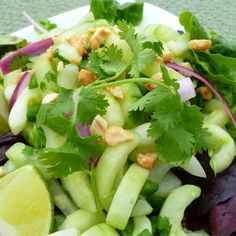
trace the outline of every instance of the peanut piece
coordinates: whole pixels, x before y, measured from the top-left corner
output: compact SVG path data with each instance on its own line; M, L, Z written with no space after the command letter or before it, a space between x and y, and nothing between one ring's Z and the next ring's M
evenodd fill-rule
M156 80L162 82L163 82L162 75L162 73L160 72L156 72L158 73L153 74L151 78L151 79ZM153 83L147 83L144 85L147 90L150 91L156 88L157 86L157 84Z
M102 136L104 136L105 133L108 127L108 123L107 122L102 116L98 115L94 118L94 119L90 127L90 130L91 134Z
M42 104L46 104L55 102L57 99L59 95L58 93L49 93L51 94L47 94L46 97L45 95L42 101Z
M162 57L163 61L166 62L170 62L172 58L172 52L168 51L164 51Z
M103 43L106 38L110 33L110 29L106 27L98 27L94 32L90 40L90 45L93 50L94 50L98 49L101 44Z
M211 46L212 45L212 41L210 40L201 39L199 40L190 40L188 43L188 48L191 49L198 51L204 51L208 50Z
M85 69L81 69L83 70L80 70L78 77L78 81L80 85L84 85L85 86L93 82L97 79L96 75L91 72L91 71Z
M104 138L105 142L110 146L115 146L123 142L125 142L133 139L133 135L127 131L122 128L118 126L113 126L109 128L108 129L105 133Z
M110 94L116 98L123 100L124 98L124 96L123 91L121 87L117 86L117 87L110 88L112 87L105 88L106 91L110 93Z
M77 39L75 36L71 36L68 40L69 44L71 44L75 49L76 47L76 49L81 56L85 56L89 54L88 53L86 46L82 41Z
M157 158L157 154L155 153L148 153L142 154L144 153L139 153L137 156L137 163L142 167L148 169L152 169L153 165L154 165L155 161Z
M197 88L197 92L201 95L203 99L207 100L211 100L213 98L213 94L211 90L206 86L201 86Z

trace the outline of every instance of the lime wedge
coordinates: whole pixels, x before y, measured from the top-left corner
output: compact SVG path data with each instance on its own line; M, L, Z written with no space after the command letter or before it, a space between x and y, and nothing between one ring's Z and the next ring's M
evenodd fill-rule
M43 236L48 235L51 227L52 222L52 218L53 206L51 203L50 195L44 182L41 177L35 169L31 166L24 166L20 168L1 178L0 179L0 236Z

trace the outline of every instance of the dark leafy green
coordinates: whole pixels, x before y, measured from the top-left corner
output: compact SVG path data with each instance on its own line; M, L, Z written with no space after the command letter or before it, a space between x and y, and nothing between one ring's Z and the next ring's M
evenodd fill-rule
M190 33L190 39L208 39L209 37L207 32L204 28L200 23L196 17L190 12L188 11L183 11L179 16L179 20L182 26L183 25L184 27L186 32Z
M27 45L27 41L24 39L16 36L8 35L1 35L0 38L0 60L2 56L8 52L17 50L18 49Z
M141 22L143 15L143 0L137 0L134 2L127 3L123 4L123 5L114 0L91 0L90 3L90 10L94 15L95 19L105 19L112 23L116 23L118 20L122 20L123 19L132 24L137 25Z

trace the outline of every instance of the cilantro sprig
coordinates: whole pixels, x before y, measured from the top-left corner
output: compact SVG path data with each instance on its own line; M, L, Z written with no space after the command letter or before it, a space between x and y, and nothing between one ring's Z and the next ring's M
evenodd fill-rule
M149 130L149 134L155 141L159 159L160 159L172 165L178 166L179 165L190 159L193 153L202 149L208 149L206 143L202 141L208 135L206 131L203 127L203 116L198 107L182 101L178 93L178 84L169 77L167 70L163 65L161 68L164 82L168 87L164 86L160 86L148 93L134 104L132 108L134 111L138 110L146 112L150 114L152 119L151 125Z
M65 89L61 89L60 94L56 102L48 104L42 104L36 118L36 122L38 127L46 126L58 134L63 135L67 137L66 142L60 148L44 148L40 155L40 159L43 165L47 166L47 169L52 176L57 177L61 177L80 170L88 169L88 157L97 157L103 152L103 146L99 144L99 140L97 136L82 137L77 129L77 124L78 120L82 124L89 124L94 118L98 114L102 115L106 112L106 108L108 105L104 95L95 90L85 87L80 87L76 92Z

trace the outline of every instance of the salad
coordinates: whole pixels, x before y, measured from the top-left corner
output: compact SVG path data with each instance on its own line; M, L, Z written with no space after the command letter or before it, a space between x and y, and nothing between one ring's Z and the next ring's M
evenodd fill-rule
M180 14L179 20L185 31L177 31L167 26L155 23L144 27L138 26L142 20L144 3L140 0L122 5L113 0L92 0L90 4L90 12L81 22L68 29L60 29L48 20L36 22L26 14L38 34L38 40L33 42L14 36L0 36L0 222L0 236L120 236L145 236L158 235L163 236L206 235L227 236L236 231L236 147L236 45L212 30L205 29L194 15L187 11Z

